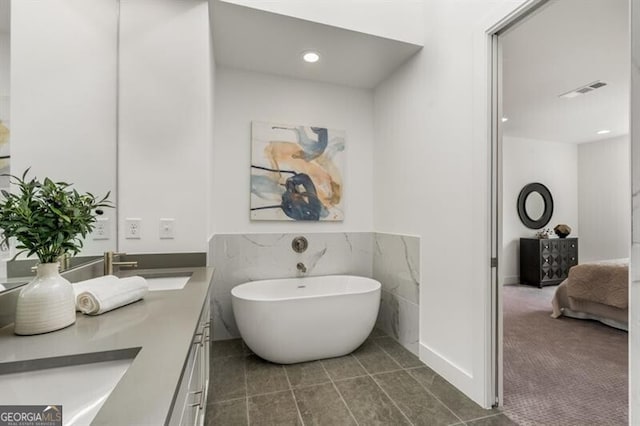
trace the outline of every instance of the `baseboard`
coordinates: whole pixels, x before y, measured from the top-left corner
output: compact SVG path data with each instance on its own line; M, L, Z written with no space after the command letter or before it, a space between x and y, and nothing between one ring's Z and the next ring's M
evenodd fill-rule
M502 284L504 285L508 285L519 284L520 282L519 276L517 275L515 276L506 276L502 278Z
M485 406L485 401L478 400L474 391L474 383L472 374L454 363L421 342L419 348L420 356L420 360L427 365L479 405L485 408L491 408Z

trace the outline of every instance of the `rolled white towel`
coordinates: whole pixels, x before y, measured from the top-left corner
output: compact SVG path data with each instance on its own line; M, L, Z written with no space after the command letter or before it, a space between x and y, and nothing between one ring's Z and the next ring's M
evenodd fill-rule
M148 285L144 277L135 276L121 279L111 283L107 284L103 282L92 285L81 290L76 299L78 308L82 313L90 315L98 315L134 302L145 297L148 292Z
M78 302L78 297L80 294L88 289L92 289L99 285L103 285L112 286L117 283L120 279L113 275L108 275L86 280L73 283L73 287L75 295L76 303L76 311L81 311Z

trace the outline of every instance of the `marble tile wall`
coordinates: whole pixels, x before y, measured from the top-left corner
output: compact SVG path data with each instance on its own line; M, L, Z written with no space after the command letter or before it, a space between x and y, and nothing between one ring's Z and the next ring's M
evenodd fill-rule
M209 242L209 265L215 267L212 303L214 340L223 340L240 337L232 311L230 290L236 285L262 279L297 277L296 263L303 262L307 267L307 276L346 274L373 277L383 284L382 298L377 326L389 334L414 353L418 354L419 286L419 239L415 237L387 234L357 232L353 233L303 233L310 245L304 254L296 254L291 247L292 239L301 234L215 234Z
M394 234L374 233L373 263L373 278L381 282L382 286L382 298L377 323L378 327L401 343L406 348L418 356L419 336L419 300L420 278L420 242L419 237Z
M263 279L288 278L297 276L296 264L301 261L307 266L307 276L346 274L372 277L372 260L373 234L365 232L354 233L303 233L309 243L308 249L302 254L295 253L291 247L292 238L302 234L215 234L209 243L209 265L215 267L212 303L213 321L213 340L222 340L239 337L231 305L231 289L241 283Z

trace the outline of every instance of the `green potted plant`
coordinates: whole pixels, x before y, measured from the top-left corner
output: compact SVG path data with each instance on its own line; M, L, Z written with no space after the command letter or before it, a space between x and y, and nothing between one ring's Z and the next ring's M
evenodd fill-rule
M1 191L3 198L0 202L0 226L5 244L11 236L17 240L18 255L25 252L29 256L38 256L37 277L22 289L18 298L14 333L22 335L39 334L67 327L75 322L75 297L71 283L59 275L59 260L64 254L75 255L82 249L84 238L93 231L97 214L102 214L101 208L112 207L108 193L101 199L90 193L80 194L66 182L55 182L48 178L41 182L35 178L27 180L28 168L20 178L9 174L11 184L18 186L16 192Z

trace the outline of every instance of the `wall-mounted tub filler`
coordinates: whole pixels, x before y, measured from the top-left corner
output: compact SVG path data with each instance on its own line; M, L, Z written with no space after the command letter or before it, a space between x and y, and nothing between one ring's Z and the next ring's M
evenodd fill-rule
M295 237L292 241L292 249L297 253L303 253L308 247L308 241L305 237L301 236L297 236L299 237Z
M365 277L337 275L248 282L235 287L231 290L233 311L241 336L252 351L262 358L275 363L288 364L346 355L360 346L372 331L379 311L381 286L378 281Z

